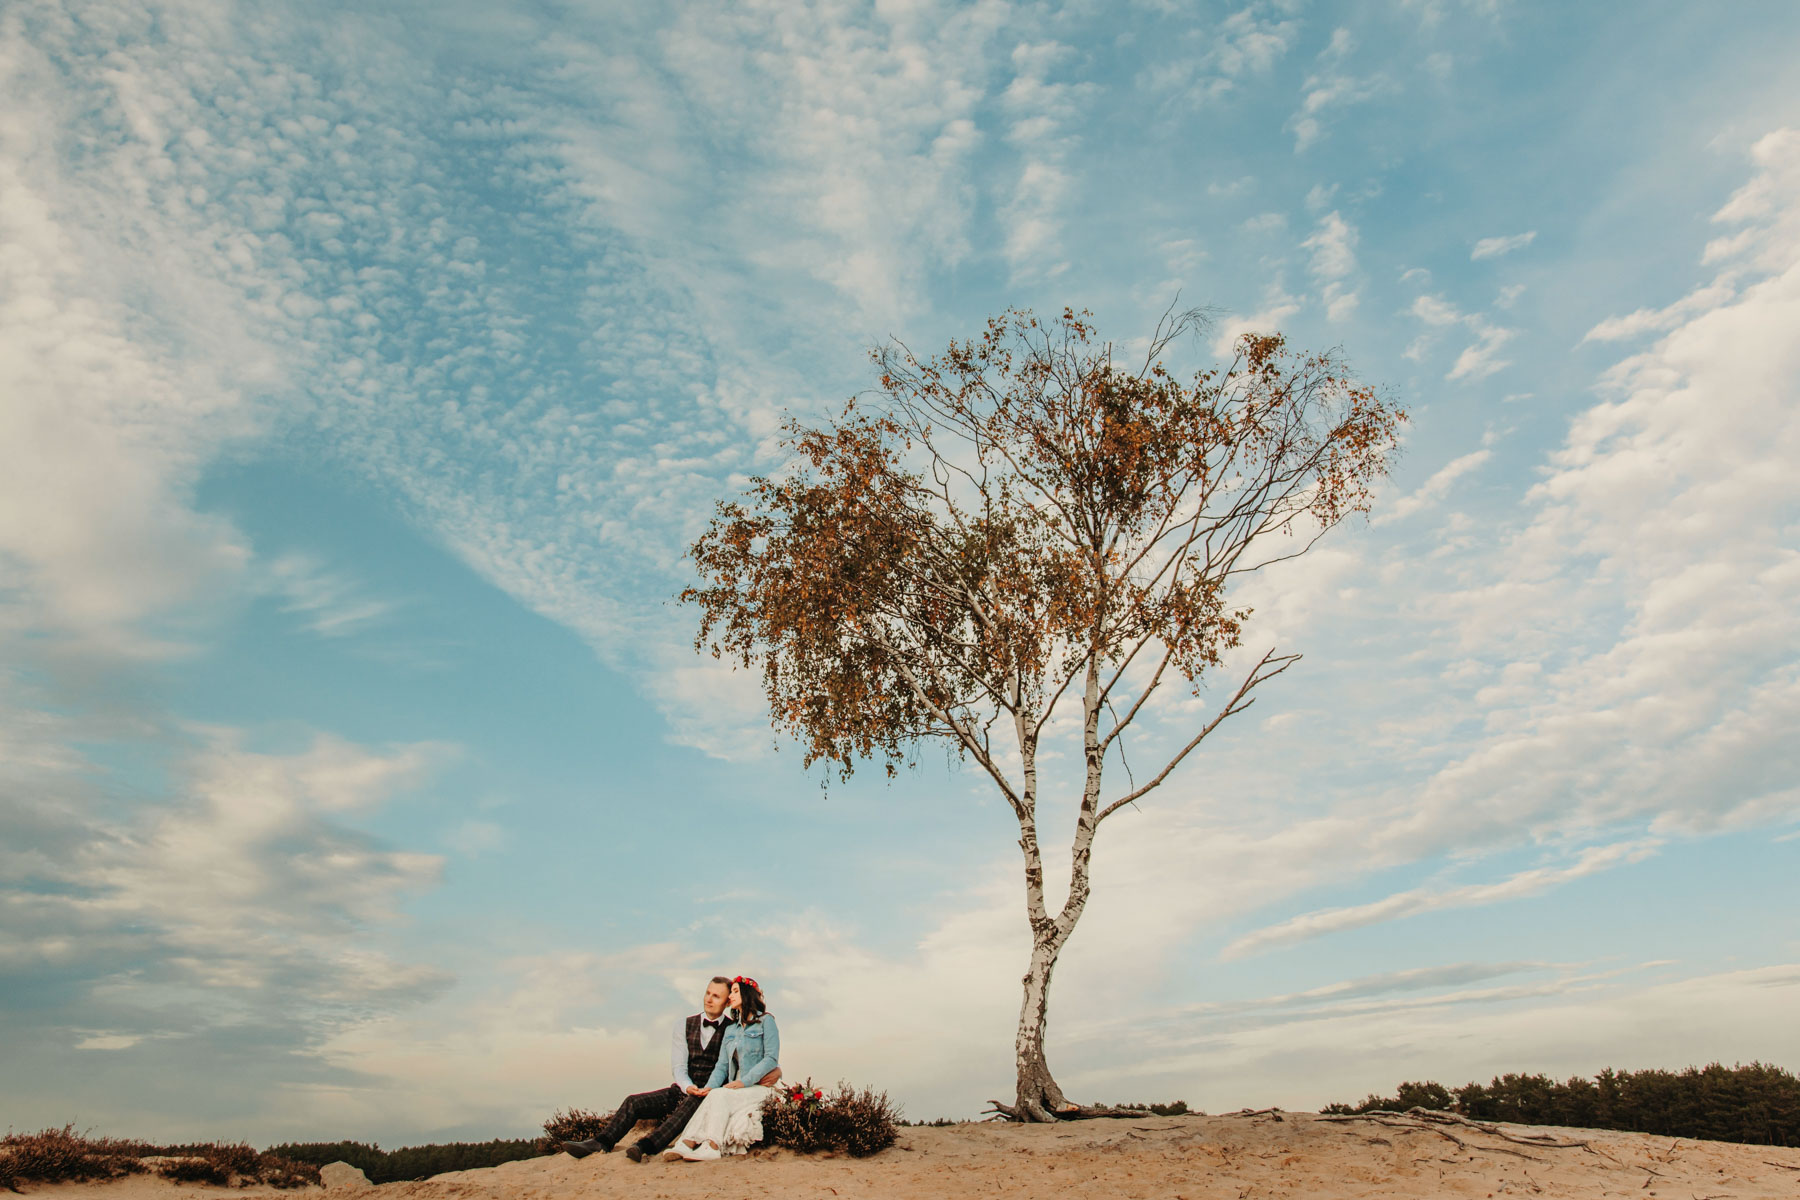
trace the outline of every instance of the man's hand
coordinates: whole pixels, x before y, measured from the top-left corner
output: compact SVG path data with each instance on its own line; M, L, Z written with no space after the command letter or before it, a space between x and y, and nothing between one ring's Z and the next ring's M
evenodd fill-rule
M731 1089L739 1089L745 1086L741 1080L735 1080L722 1085L726 1088Z
M707 1094L708 1089L690 1085L685 1090L686 1094L692 1096L703 1096Z
M762 1078L759 1082L759 1086L773 1087L780 1083L782 1075L781 1068L777 1067Z

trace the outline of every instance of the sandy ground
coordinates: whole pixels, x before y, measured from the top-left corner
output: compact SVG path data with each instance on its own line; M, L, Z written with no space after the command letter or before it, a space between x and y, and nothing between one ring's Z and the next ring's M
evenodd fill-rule
M1591 1143L1591 1149L1526 1147L1471 1129L1452 1129L1464 1148L1433 1131L1321 1121L1309 1113L1093 1121L1049 1126L979 1124L903 1130L898 1146L868 1159L804 1156L775 1151L713 1163L630 1162L621 1152L578 1160L559 1155L370 1189L291 1192L256 1189L211 1189L141 1177L109 1184L38 1187L28 1191L61 1200L178 1200L177 1195L365 1197L369 1200L571 1200L594 1198L780 1197L789 1200L835 1197L960 1198L1095 1196L1165 1200L1540 1196L1553 1198L1622 1197L1697 1200L1800 1199L1800 1149L1689 1141L1622 1133L1501 1127L1517 1134L1554 1134Z

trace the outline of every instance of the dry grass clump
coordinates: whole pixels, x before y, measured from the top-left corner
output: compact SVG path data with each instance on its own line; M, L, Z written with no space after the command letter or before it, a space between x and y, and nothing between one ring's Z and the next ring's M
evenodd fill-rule
M564 1111L560 1110L543 1123L543 1135L536 1143L539 1153L550 1154L560 1152L561 1142L586 1140L599 1134L604 1128L611 1114L601 1114L575 1108Z
M894 1144L901 1111L884 1094L869 1088L857 1089L842 1081L828 1094L813 1087L810 1078L804 1085L784 1086L765 1102L762 1114L765 1140L771 1144L803 1153L831 1151L864 1158Z
M294 1162L278 1155L258 1152L246 1144L160 1146L133 1140L88 1137L74 1133L71 1125L30 1134L8 1134L0 1139L0 1184L16 1192L20 1183L53 1183L111 1179L152 1170L166 1179L228 1186L234 1183L254 1183L285 1188L320 1183L317 1166Z

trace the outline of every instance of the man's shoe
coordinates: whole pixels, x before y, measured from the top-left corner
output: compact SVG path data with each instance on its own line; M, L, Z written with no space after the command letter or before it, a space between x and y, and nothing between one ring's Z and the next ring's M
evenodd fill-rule
M644 1161L645 1157L645 1151L641 1143L635 1142L627 1147L625 1152L628 1159L635 1163L640 1163Z
M598 1150L605 1151L611 1149L597 1139L586 1139L574 1141L565 1141L561 1143L563 1149L573 1157L577 1159L581 1159Z

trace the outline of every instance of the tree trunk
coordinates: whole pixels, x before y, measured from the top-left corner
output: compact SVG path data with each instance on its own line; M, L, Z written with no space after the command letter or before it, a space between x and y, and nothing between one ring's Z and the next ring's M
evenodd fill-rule
M1068 1101L1050 1072L1044 1050L1048 986L1061 946L1061 939L1040 940L1034 947L1029 969L1023 980L1024 996L1015 1046L1016 1050L1017 1080L1014 1113L1014 1120L1046 1122L1056 1120L1055 1113L1068 1107Z
M1101 756L1097 734L1099 706L1097 662L1089 656L1084 703L1087 779L1071 852L1071 889L1060 913L1052 919L1045 904L1041 858L1035 822L1036 787L1035 736L1017 716L1025 775L1027 805L1020 810L1021 833L1020 844L1024 859L1027 915L1034 939L1029 969L1022 981L1024 994L1015 1045L1017 1074L1015 1102L1010 1108L996 1103L995 1110L1017 1121L1051 1122L1075 1110L1051 1075L1044 1049L1048 988L1059 954L1083 912L1088 898L1091 844L1098 822L1096 815L1101 773Z

